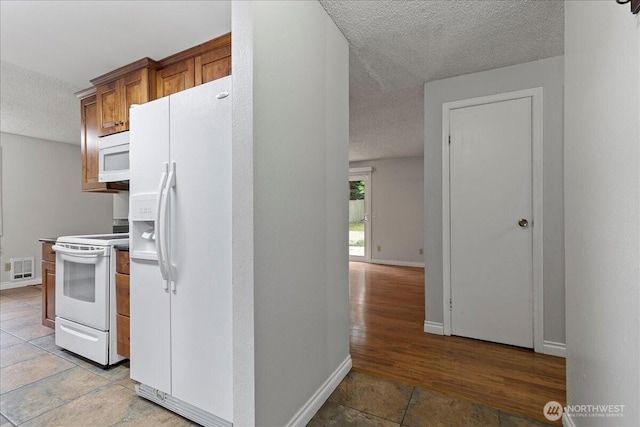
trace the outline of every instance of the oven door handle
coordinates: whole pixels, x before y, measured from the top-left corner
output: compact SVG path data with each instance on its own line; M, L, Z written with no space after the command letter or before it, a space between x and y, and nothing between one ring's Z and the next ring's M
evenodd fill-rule
M84 258L97 258L101 256L107 256L107 249L103 248L90 250L76 250L63 247L56 245L55 244L52 248L54 251L61 254Z

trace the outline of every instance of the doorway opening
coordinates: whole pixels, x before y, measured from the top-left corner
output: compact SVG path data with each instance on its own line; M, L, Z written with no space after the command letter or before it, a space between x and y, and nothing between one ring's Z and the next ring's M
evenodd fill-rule
M370 173L354 174L349 176L349 261L362 261L369 262L371 259L371 228L369 219L370 211Z

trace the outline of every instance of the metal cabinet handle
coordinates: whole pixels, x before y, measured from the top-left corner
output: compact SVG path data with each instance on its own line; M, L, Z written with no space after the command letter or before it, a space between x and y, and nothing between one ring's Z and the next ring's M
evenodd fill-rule
M529 222L528 224L528 220L523 218L518 221L518 225L523 228L528 228Z

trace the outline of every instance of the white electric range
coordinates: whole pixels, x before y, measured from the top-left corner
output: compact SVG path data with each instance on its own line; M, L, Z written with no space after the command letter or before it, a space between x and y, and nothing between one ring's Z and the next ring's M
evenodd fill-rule
M111 365L125 359L117 354L117 336L115 274L116 267L115 246L129 243L129 234L117 234L67 236L59 237L53 247L56 252L56 277L55 296L56 324L55 342L58 346L105 366Z

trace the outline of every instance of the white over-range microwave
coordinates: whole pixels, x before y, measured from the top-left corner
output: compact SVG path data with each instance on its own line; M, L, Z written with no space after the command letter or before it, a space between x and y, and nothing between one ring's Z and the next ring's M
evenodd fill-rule
M129 180L130 175L129 166L129 131L125 131L103 137L99 139L99 182L108 182L125 181Z

